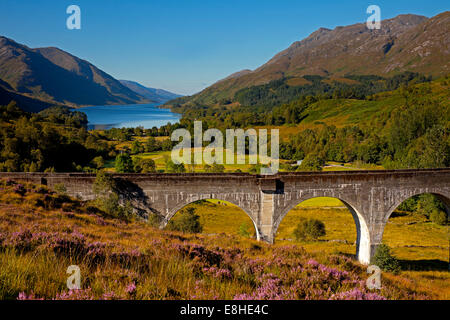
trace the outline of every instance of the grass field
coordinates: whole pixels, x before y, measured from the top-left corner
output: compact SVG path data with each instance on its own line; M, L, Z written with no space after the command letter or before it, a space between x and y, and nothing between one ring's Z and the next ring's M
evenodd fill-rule
M151 159L155 161L157 171L158 170L165 170L166 159L171 159L171 151L157 151L159 152L143 153L139 154L132 157L139 157L145 159ZM223 164L225 171L230 172L234 172L239 169L243 172L248 172L253 165L254 164L249 164L249 156L247 153L245 156L245 164L237 164L237 156L235 153L235 159L234 164L226 164L226 155L224 150L223 155ZM202 164L200 165L195 164L191 165L185 165L187 171L192 169L196 172L205 172L204 167L206 164L203 158ZM192 158L193 160L195 150L194 148L192 151ZM266 163L268 161L266 157L262 159ZM283 162L283 160L280 161Z
M322 171L341 171L364 170L384 170L382 166L362 164L363 163L345 163L327 162ZM158 171L162 171L166 169L166 159L171 159L171 151L156 151L158 152L143 153L131 156L134 157L138 157L144 159L151 159L155 161L156 169ZM235 154L235 164L227 164L224 151L224 165L225 172L235 172L239 169L243 172L248 172L254 165L249 163L249 156L245 154L245 164L237 164L237 157ZM201 173L205 171L204 167L206 163L204 162L200 165L185 165L187 171L193 170L195 172ZM112 159L105 162L104 168L108 171L113 172L114 168L115 160ZM280 159L280 165L288 162L289 161ZM282 172L287 170L280 168L279 171ZM264 161L268 161L265 157Z

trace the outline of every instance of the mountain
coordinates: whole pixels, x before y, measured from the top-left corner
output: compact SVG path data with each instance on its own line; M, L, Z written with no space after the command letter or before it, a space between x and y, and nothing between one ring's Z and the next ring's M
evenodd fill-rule
M238 72L216 83L196 95L175 100L174 103L183 104L188 102L212 105L224 100L236 101L234 97L235 93L241 89L266 84L274 80L290 78L290 82L301 86L308 83L302 76L309 75L318 75L337 78L347 75L371 75L388 76L407 71L417 72L438 77L448 74L450 70L450 12L448 11L429 19L423 16L413 15L400 15L392 19L382 21L382 26L380 30L369 30L365 23L361 23L343 27L337 27L333 30L322 28L316 31L304 40L293 43L290 47L274 56L270 61L253 71Z
M75 107L87 105L111 105L145 103L150 101L124 86L117 80L88 62L57 48L44 48L32 49L5 37L0 37L0 86L4 90L14 94L51 104L61 104ZM7 95L2 95L3 99Z
M251 73L252 71L253 70L246 69L234 73L227 77L223 79L218 81L219 82L231 79L239 78L240 77Z
M146 87L136 82L132 81L124 80L120 80L120 83L138 94L146 98L159 103L164 103L168 101L177 98L182 96L165 90Z
M0 105L8 105L11 101L15 101L24 111L31 112L37 112L55 105L38 99L33 99L26 96L15 93L13 90L8 90L4 88L10 86L8 85L4 86L2 81L0 79Z

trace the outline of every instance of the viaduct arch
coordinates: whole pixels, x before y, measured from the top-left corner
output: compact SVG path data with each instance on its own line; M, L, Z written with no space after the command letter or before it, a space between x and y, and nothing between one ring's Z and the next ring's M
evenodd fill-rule
M305 200L316 197L331 197L339 199L348 207L353 216L357 231L357 258L361 263L368 264L377 247L381 242L386 223L393 211L405 200L415 195L426 193L437 194L444 202L448 213L450 209L450 169L375 171L328 172L312 173L281 173L271 176L226 173L220 174L118 174L113 175L120 188L122 198L130 200L137 213L145 217L150 213L157 214L162 218L163 227L179 209L192 202L204 199L216 199L231 202L246 212L254 223L258 239L273 244L276 232L282 220L291 209ZM45 184L51 187L57 184L64 184L69 195L91 201L95 196L92 191L95 175L79 173L0 173L0 178L9 178L14 180Z

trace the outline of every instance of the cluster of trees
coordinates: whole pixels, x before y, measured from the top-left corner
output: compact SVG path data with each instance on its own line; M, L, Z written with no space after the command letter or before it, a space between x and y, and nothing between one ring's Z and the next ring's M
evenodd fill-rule
M83 114L71 111L67 108L52 108L38 114L23 111L12 101L8 106L0 106L0 171L14 172L19 171L24 172L47 171L80 171L94 169L96 165L92 161L98 157L108 157L115 150L96 135L87 131L85 127L87 122Z
M310 76L306 75L303 78L310 83L303 85L296 86L289 85L290 78L284 78L272 81L268 84L241 89L235 94L235 98L241 105L250 106L260 105L265 106L275 106L293 101L303 96L314 96L323 99L337 99L341 98L350 99L364 99L369 96L379 92L395 90L401 86L415 83L419 83L431 80L431 77L426 77L417 73L406 72L389 78L385 78L378 76L371 75L365 76L345 76L344 79L352 80L347 82L343 81L334 81L318 75Z
M339 127L323 125L319 128L304 130L291 137L290 141L280 144L280 154L282 158L296 160L304 159L310 161L315 158L321 161L351 162L359 160L365 163L382 165L388 169L413 168L437 168L450 166L450 109L446 103L441 103L423 92L428 88L408 87L403 93L405 101L404 105L394 110L391 114L372 119L367 122L352 126Z
M169 222L166 228L169 230L182 232L187 233L200 233L203 231L203 227L200 221L200 216L196 214L196 210L192 206L182 210L173 217Z
M118 173L156 173L156 165L153 159L146 159L138 157L133 157L128 153L121 153L116 156L115 163L115 171Z
M129 221L133 218L134 212L132 205L129 201L120 201L120 192L118 189L117 184L113 177L109 174L103 171L99 171L97 174L96 179L93 186L93 191L96 196L94 203L95 206L108 216L120 219L125 221Z
M173 143L170 138L168 139L158 140L151 136L150 136L143 142L138 141L140 140L135 140L133 141L131 146L130 153L134 155L146 152L168 151L172 150L174 144Z
M371 260L371 264L377 266L382 270L386 272L391 272L397 274L401 269L400 262L393 256L391 252L391 248L387 245L383 243L383 244L379 245L376 250L374 255Z
M102 134L105 139L112 141L130 141L134 137L161 137L170 136L174 130L185 127L185 123L184 125L183 122L172 124L169 122L168 124L160 127L154 127L150 129L144 129L143 127L127 128L113 128L103 131Z
M443 203L435 196L431 194L424 194L410 198L404 202L399 206L397 210L406 212L411 213L415 213L420 214L424 216L431 221L439 225L445 225L448 221L448 217L445 211L445 207Z
M201 120L209 126L220 129L225 128L273 125L297 124L303 120L303 113L312 104L322 100L339 99L349 99L372 100L374 94L387 91L392 91L407 86L431 81L431 77L426 77L417 73L406 72L389 78L368 75L364 76L345 76L346 79L357 83L346 83L334 81L325 82L326 78L319 76L304 76L311 84L300 86L288 86L289 79L285 78L271 82L265 85L251 87L237 91L235 99L241 104L232 108L225 104L207 106L196 103L188 103L184 105L178 103L173 106L172 110L183 114L181 125L187 129L193 120Z
M357 96L380 106L381 110L369 119L364 119L361 112L361 119L357 124L340 127L317 123L314 129L306 129L294 135L280 146L280 155L283 160L304 160L301 166L285 168L291 170L320 170L325 161L348 162L359 162L364 165L381 165L388 169L449 167L450 163L450 136L448 94L436 94L432 92L432 86L448 86L448 79L440 83L428 83L429 78L413 73L406 73L386 79L376 76L346 76L350 80L357 81L362 85L350 86L355 90L362 90L364 95ZM185 128L192 128L192 120L202 120L204 129L213 127L223 130L227 128L244 128L259 126L299 124L323 99L333 99L337 97L351 97L336 93L331 95L302 95L296 100L274 107L269 104L250 106L216 106L208 107L197 105L182 110ZM383 107L383 99L394 99L398 107L392 109ZM312 83L319 82L321 77L308 78ZM399 88L391 93L369 94ZM360 112L355 104L354 114ZM335 99L337 105L345 101Z
M300 218L296 228L294 230L293 235L297 241L313 241L317 239L326 235L326 231L325 224L321 221L316 219L312 219Z
M204 171L207 173L221 173L225 172L225 167L223 165L214 163L215 164L210 165L206 164L205 166L204 164Z
M60 106L56 106L45 109L38 113L39 116L45 121L45 120L51 123L57 124L61 124L66 126L78 128L87 128L88 120L86 114L64 107Z
M115 163L115 171L119 173L157 173L155 160L142 158L137 156L133 157L128 153L122 152L116 156ZM178 164L174 163L169 157L165 156L165 167L164 172L169 173L178 173L193 172L194 170L193 165L189 165L185 166L183 163ZM209 173L221 173L225 172L225 167L220 164L207 165L207 164L203 166L204 172Z

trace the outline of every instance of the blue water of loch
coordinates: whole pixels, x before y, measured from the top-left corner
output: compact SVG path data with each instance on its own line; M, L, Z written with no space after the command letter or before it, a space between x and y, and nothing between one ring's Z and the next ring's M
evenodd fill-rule
M153 127L160 127L170 122L175 123L179 121L182 115L171 112L169 109L161 109L156 106L160 105L155 103L153 104L127 105L120 106L114 105L85 107L76 109L76 111L84 112L87 116L89 121L88 126L89 130L96 129L101 129L120 128L124 127L131 128L140 126L149 129Z

